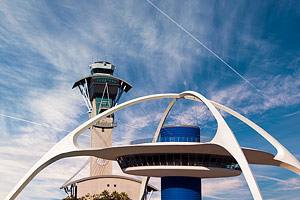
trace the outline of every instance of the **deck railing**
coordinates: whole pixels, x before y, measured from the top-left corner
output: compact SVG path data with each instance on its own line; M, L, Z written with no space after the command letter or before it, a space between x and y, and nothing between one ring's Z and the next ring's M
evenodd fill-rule
M204 143L208 140L202 137L198 138L192 137L165 137L161 138L161 136L158 140L158 142L195 142ZM139 144L148 143L152 143L153 138L142 138L144 139L140 139L132 141L131 141L130 145Z

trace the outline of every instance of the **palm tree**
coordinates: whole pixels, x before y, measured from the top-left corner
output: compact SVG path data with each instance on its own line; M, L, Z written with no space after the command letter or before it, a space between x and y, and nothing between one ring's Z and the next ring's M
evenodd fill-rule
M105 190L100 194L95 194L91 195L90 193L86 194L86 195L79 198L71 197L67 197L61 200L132 200L127 196L129 195L125 192L118 193L117 191L112 192L111 196L107 190Z
M110 195L111 199L116 200L120 200L120 194L116 191L115 191Z
M104 190L100 195L100 199L103 200L110 200L110 195L108 191L106 190Z
M125 192L121 192L119 196L120 196L120 200L130 200L127 193Z

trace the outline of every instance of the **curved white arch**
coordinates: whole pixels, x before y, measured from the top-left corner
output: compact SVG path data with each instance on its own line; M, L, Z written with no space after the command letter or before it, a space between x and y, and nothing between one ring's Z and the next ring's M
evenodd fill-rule
M207 106L217 120L218 124L217 132L211 143L217 144L223 146L238 162L244 174L254 199L262 199L259 189L246 159L234 135L221 115L217 110L215 106L239 118L253 128L274 145L279 148L276 159L284 163L280 166L291 170L300 169L296 164L299 163L290 153L271 136L262 129L252 122L244 117L224 106L208 100L200 94L192 91L188 91L180 94L159 94L146 96L134 99L118 105L90 119L72 131L60 141L52 148L32 167L12 190L5 199L8 200L15 199L18 195L25 187L39 172L52 163L62 158L77 156L87 156L94 155L96 150L93 149L81 149L77 142L77 137L91 126L107 116L112 114L117 111L132 105L149 100L165 98L174 98L167 108L163 117L166 118L170 110L178 98L184 98L201 101ZM161 119L162 125L165 119ZM295 162L291 161L293 157ZM99 151L102 149L96 149Z
M158 94L145 96L141 97L125 102L114 107L103 112L104 113L99 114L92 118L87 121L72 131L69 135L72 134L73 138L73 141L76 147L80 148L77 142L77 137L90 127L95 124L102 119L120 110L132 105L146 101L150 100L166 98L179 98L179 96L178 94L170 93L168 94Z
M174 98L169 104L167 108L166 108L162 117L157 128L153 139L152 142L153 143L157 142L158 140L161 129L170 111L174 105L177 101L177 98ZM150 179L150 177L142 177L142 184L140 188L139 200L141 200L145 199L146 191L147 186Z
M299 175L300 175L300 163L288 150L273 137L263 129L259 126L253 122L242 115L231 109L225 106L220 104L213 101L210 101L214 106L226 112L240 120L246 124L258 133L267 140L270 144L276 148L277 152L276 156L273 159L281 162L280 167L287 169ZM202 101L191 96L185 96L184 98L191 100L198 101L202 102Z
M213 115L217 121L218 126L216 134L211 143L217 144L222 146L236 159L242 170L249 187L252 195L255 200L263 199L258 186L247 160L236 139L234 135L224 119L211 102L202 95L196 92L191 91L187 91L180 94L180 98L183 98L187 96L191 96L196 98L201 101L206 105ZM154 137L153 142L156 142L158 138L163 124L169 112L177 100L178 99L174 99L169 105L165 111L158 126ZM143 199L144 193L145 188L149 179L148 177L143 177L142 184L143 188L141 188L140 195L139 199Z
M283 162L280 166L280 167L285 168L296 173L300 176L300 164L298 160L282 145L274 138L268 133L256 124L251 121L245 117L231 109L225 106L212 101L210 102L216 107L230 114L238 119L242 121L253 129L263 137L271 144L277 149L277 153L275 157L273 159L278 161Z
M200 100L206 105L213 115L217 121L218 126L217 131L215 136L210 143L217 144L221 146L227 150L236 160L240 166L243 173L252 195L255 200L261 200L263 199L256 181L250 168L247 160L237 140L231 130L227 124L224 119L218 111L213 105L212 103L199 93L191 91L187 91L182 93L179 95L185 96L189 96L187 95L193 96Z
M248 119L236 112L232 110L227 107L212 101L209 101L212 105L232 115L242 121L248 125L261 135L277 149L277 155L273 159L281 162L280 167L287 169L296 173L300 176L300 164L296 158L282 145L274 138L260 127ZM169 112L174 105L177 100L178 99L174 99L169 105L165 111L158 126L154 137L153 142L156 142L159 137L160 131L167 116ZM255 180L253 176L247 160L246 161L249 169L249 173L247 174L249 181L247 179L246 174L245 177L246 179L251 191L254 190L259 189ZM194 95L195 92L184 92L180 94L180 98L184 98L205 103L201 94L202 99ZM149 177L143 177L144 188L146 186L149 180ZM215 114L211 111L218 123L218 129L217 134L219 130L219 126L220 118L218 120ZM210 142L218 144L224 147L224 144L216 143L216 137ZM220 133L217 139L222 142L224 138L223 138ZM140 197L139 199L142 199L144 189L141 188ZM233 135L232 131L229 132ZM237 143L239 147L240 148L239 144ZM244 175L245 173L243 169ZM250 178L249 174L251 174ZM251 186L253 189L251 190ZM205 101L208 102L208 100ZM219 117L224 118L220 116Z
M12 200L16 198L19 194L25 187L39 172L52 163L62 158L71 157L73 152L84 152L89 149L83 149L78 145L77 141L77 137L90 127L95 124L99 121L107 116L112 114L117 111L132 105L142 102L155 99L168 98L179 98L178 94L157 94L155 95L151 95L138 98L125 102L114 107L90 119L79 126L71 132L55 145L27 172L24 176L15 186L6 197L5 200Z

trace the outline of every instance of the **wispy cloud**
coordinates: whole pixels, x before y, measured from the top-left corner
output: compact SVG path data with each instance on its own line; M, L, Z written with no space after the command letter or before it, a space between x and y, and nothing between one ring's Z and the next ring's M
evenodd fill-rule
M242 2L228 3L192 1L175 5L170 1L157 2L165 11L230 63L267 95L267 99L261 98L256 92L240 81L238 77L201 48L190 38L151 7L147 2L125 1L112 2L104 1L88 3L84 2L50 2L44 1L24 2L0 1L0 69L0 113L9 114L27 120L49 125L59 129L70 130L88 119L85 107L77 90L71 90L73 82L88 74L88 63L97 59L107 59L117 65L116 75L134 84L132 91L124 95L122 101L149 94L167 92L181 92L185 90L196 90L215 101L248 115L266 112L274 108L299 105L299 53L278 51L280 45L269 38L261 37L264 26L256 23L265 12L257 5L249 5ZM0 155L0 162L5 164L0 166L1 178L6 181L1 183L0 199L4 196L29 168L49 149L67 133L15 121L1 116L0 121L1 130ZM138 137L152 137L158 122L168 101L154 101L142 105L146 113L139 106L115 114L119 126L114 131L114 145L127 144ZM44 187L44 200L64 196L53 185L63 183L83 163L77 159L67 160L50 166L47 173L43 173L24 191L22 199L40 199L39 188ZM206 126L206 122L214 121L211 116L199 106L179 104L174 108L181 116L170 114L169 122L196 123ZM239 179L208 181L204 193L212 198L222 198L220 194L227 188L233 190L237 187L244 194L244 183ZM69 168L70 174L61 175L60 170ZM215 184L220 184L220 190L212 190ZM89 142L81 141L85 146ZM200 118L197 123L193 118Z
M300 180L297 178L291 178L284 180L267 176L259 175L255 175L259 178L265 179L277 182L278 187L277 190L288 191L299 190L300 192Z
M264 112L269 109L277 107L284 107L297 104L299 103L300 99L299 93L297 92L300 85L300 82L298 78L300 72L298 69L294 74L286 76L279 75L273 78L273 80L261 80L257 81L265 88L263 90L268 98L264 99L259 99L250 91L245 88L243 84L233 85L225 89L220 90L214 89L216 90L212 93L210 95L214 101L222 103L229 107L235 109L236 105L238 105L238 111L239 111L245 114L251 114Z
M246 200L248 196L249 198L251 198L251 196L245 182L242 177L237 177L237 178L217 179L204 179L203 182L203 196L215 199L240 199L242 195ZM232 191L229 194L228 191Z

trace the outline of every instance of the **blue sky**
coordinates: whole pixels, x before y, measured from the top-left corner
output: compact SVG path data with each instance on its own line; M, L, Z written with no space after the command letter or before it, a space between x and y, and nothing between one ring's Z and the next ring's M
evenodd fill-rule
M213 100L239 112L258 124L278 140L299 160L300 156L299 140L300 100L300 8L300 1L179 1L171 0L152 2L212 50L249 81L265 95L259 93L219 60L146 1L129 0L125 1L11 1L1 0L0 5L0 169L0 200L4 197L34 163L58 141L70 131L88 119L86 108L78 90L71 90L73 82L89 74L88 64L97 60L106 60L117 66L115 75L133 84L133 89L128 93L123 95L121 102L145 95L158 93L181 92L187 90L194 90ZM116 114L116 120L119 125L114 132L114 145L126 144L137 138L152 137L157 123L168 101L160 100L155 102L150 102L129 108ZM20 195L18 199L58 199L64 197L64 192L57 189L85 162L86 158L70 158L58 162L50 166L35 178ZM262 192L264 199L297 199L300 194L300 178L296 174L276 167L264 166L251 166ZM216 127L215 121L204 106L189 101L180 101L171 113L167 123L186 123L200 126L202 136L207 139L212 138ZM203 180L203 191L204 199L252 199L243 175L234 178L209 180ZM225 118L242 146L260 149L276 154L275 149L254 132L237 120L225 114ZM10 118L4 115L11 116L46 125L52 128ZM87 146L88 132L80 142ZM87 168L77 178L87 176ZM121 173L116 165L114 173ZM159 186L158 180L154 178L153 183Z

